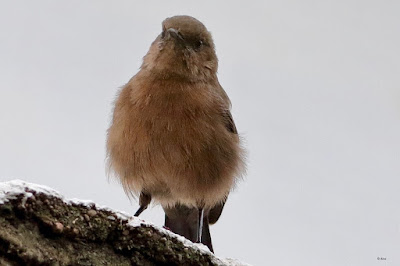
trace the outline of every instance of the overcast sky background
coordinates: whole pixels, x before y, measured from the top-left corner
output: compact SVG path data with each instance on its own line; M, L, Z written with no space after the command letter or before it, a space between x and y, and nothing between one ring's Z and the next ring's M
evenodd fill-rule
M0 1L0 180L20 179L49 186L70 198L90 199L100 204L131 213L137 209L137 202L130 202L117 182L108 182L104 170L106 131L110 121L113 100L119 87L125 84L137 71L151 43L160 32L162 19L178 14L192 15L202 21L213 34L220 62L218 78L233 102L233 115L248 152L248 173L245 179L231 195L220 221L211 228L216 254L223 257L233 257L255 265L310 266L332 265L383 266L400 265L400 6L400 0L305 1L285 0L255 1L148 1L142 4L131 1L39 1ZM155 206L141 217L162 226L164 217L161 208Z

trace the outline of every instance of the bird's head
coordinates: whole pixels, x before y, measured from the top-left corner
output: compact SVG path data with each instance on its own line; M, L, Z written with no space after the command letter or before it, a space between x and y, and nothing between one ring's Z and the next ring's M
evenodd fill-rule
M212 78L216 75L218 64L218 60L216 55L213 41L210 33L202 23L193 17L187 16L176 16L165 19L162 24L162 31L152 44L148 53L144 58L142 68L147 69L155 73L168 77L174 76L197 80L202 80Z

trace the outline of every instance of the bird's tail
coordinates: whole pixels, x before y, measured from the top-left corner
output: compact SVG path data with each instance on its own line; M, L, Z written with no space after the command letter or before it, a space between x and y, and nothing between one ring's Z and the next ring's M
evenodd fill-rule
M196 242L198 238L198 224L199 210L196 208L191 208L181 205L177 205L173 207L164 208L165 214L165 226L175 233L181 235L185 237L193 242ZM209 248L212 253L213 250L209 226L208 212L205 209L204 211L201 242Z

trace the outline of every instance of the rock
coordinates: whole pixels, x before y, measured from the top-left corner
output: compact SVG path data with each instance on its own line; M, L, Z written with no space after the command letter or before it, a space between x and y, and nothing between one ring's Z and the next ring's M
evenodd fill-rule
M187 240L164 229L155 227L135 218L106 209L101 209L92 204L77 202L66 201L56 192L48 188L19 181L0 183L0 265L144 265L224 265L224 261L217 258L212 253L201 250ZM28 204L29 208L21 208L20 206Z
M97 212L94 210L92 209L88 211L88 215L91 217L93 217L97 215Z
M88 214L84 214L83 216L86 221L89 222L90 220L90 218Z
M57 221L54 225L54 232L57 233L61 234L62 233L64 229L64 225L62 223L58 222Z

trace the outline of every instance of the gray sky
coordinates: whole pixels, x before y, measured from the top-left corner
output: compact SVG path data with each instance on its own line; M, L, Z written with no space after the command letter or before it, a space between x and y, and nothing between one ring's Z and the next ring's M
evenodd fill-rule
M260 1L149 1L139 4L132 1L28 1L0 1L0 180L20 179L53 187L69 198L90 199L113 208L132 213L138 208L135 202L130 203L117 182L108 182L104 170L106 128L109 124L113 100L119 87L125 84L137 71L150 44L160 31L162 19L177 14L189 14L201 20L213 34L220 62L219 79L233 102L233 115L248 150L248 175L230 197L221 219L211 230L217 255L237 258L254 265L319 266L341 265L378 266L400 265L400 53L400 1L308 1L282 0ZM144 218L161 226L164 214L158 206L142 214ZM383 256L387 261L376 260Z

